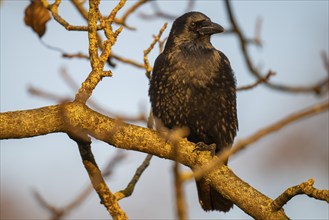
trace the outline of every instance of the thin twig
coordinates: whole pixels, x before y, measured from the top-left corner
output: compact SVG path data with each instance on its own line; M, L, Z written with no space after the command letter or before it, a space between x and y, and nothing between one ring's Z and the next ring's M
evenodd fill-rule
M149 165L152 155L150 154L148 154L141 165L138 167L134 175L131 180L128 184L126 188L115 193L115 197L119 200L124 199L122 198L128 197L132 194L136 185L136 184L143 173Z
M327 201L329 204L329 190L319 190L313 187L314 181L314 179L309 179L308 181L295 186L291 187L286 190L279 196L274 200L273 200L271 204L273 211L277 211L281 209L285 204L295 196L297 195L304 194L315 199Z
M75 6L78 11L82 16L86 21L88 18L88 11L83 7L83 3L81 1L77 0L71 0L72 4Z
M178 17L177 15L173 15L169 14L166 12L162 11L160 7L159 6L157 1L151 1L152 4L151 5L153 9L153 14L149 14L141 13L140 16L141 18L146 19L164 18L169 20L173 20ZM189 0L187 4L185 9L183 10L184 12L191 11L194 7L194 5L195 1L191 0Z
M157 36L156 35L153 41L150 45L148 49L144 50L144 67L146 70L146 75L149 79L150 78L150 74L152 70L152 68L149 63L148 56L148 55L151 51L156 43L160 40L161 36L165 30L167 26L168 23L166 22L160 30Z
M127 28L131 30L135 30L136 28L129 26L126 24L126 21L129 15L130 15L138 9L136 8L138 8L142 5L150 1L151 0L140 0L137 2L131 7L127 10L121 18L117 18L114 20L116 24L118 24L122 25Z
M82 26L72 25L68 22L62 17L58 14L58 8L61 3L61 0L57 0L52 4L48 4L50 3L46 0L41 0L41 1L46 8L50 11L54 19L66 29L66 30L71 31L88 31L88 26ZM96 26L97 31L98 30L100 30L103 28L100 26Z
M263 77L261 73L257 69L252 62L250 54L247 46L250 41L244 35L241 29L238 25L233 12L231 5L231 1L225 0L225 4L231 26L231 31L237 35L240 43L240 47L246 64L251 74L255 76L258 79L262 79ZM290 86L268 82L268 81L263 84L273 89L286 92L301 93L313 93L317 95L321 95L325 93L328 89L329 85L329 76L317 83L313 85L307 86Z
M54 220L61 219L62 216L64 215L63 210L57 208L49 204L41 195L38 191L34 190L33 189L33 193L32 191L34 197L39 204L39 205L52 213L52 215L50 219Z
M72 54L66 53L62 53L62 57L65 58L79 58L88 59L89 61L89 56L85 54L78 52L80 53Z
M183 187L183 181L179 167L181 165L177 162L174 162L173 169L174 176L174 180L176 203L176 212L178 219L183 220L187 219L187 209L184 192Z
M56 207L52 205L49 204L37 191L33 191L33 193L36 199L42 207L43 207L50 212L52 216L51 217L52 220L57 220L63 218L63 217L68 215L72 210L76 208L83 203L83 202L90 194L93 190L93 188L89 183L88 185L85 189L81 191L77 197L73 199L70 203L63 207ZM110 159L107 166L106 165L102 172L104 178L108 178L113 172L115 166L119 164L120 161L124 158L126 154L122 153L124 151L118 150L116 154L111 158Z
M141 176L149 165L151 160L153 156L152 154L148 154L142 163L137 169L134 175L131 180L128 184L126 188L115 193L115 197L116 196L118 200L131 196L131 195L133 192L135 187ZM147 127L151 129L152 129L153 126L153 122L152 111L150 111L149 116L147 122Z
M32 86L29 86L28 88L28 92L32 95L47 99L47 100L51 100L57 102L55 103L60 103L65 102L72 99L68 98L65 98L55 94L48 92L42 90Z
M141 68L145 68L144 65L145 64L140 63L130 59L126 58L123 57L113 53L111 53L110 57L115 59L123 63L129 64L136 67Z
M138 62L131 59L125 58L116 54L115 55L112 51L109 57L124 63L134 66L138 68L143 68L144 70L144 64ZM81 53L71 54L67 53L63 53L62 56L65 58L79 58L88 59L89 61L89 56L85 54Z
M169 37L165 37L163 40L159 40L158 42L160 54L163 50L165 45L165 44L168 38Z
M237 88L237 91L240 91L249 90L259 85L259 84L267 82L270 78L271 76L275 75L275 73L271 71L269 71L267 75L264 77L259 79L254 83L250 85L242 86Z
M323 61L324 67L328 74L329 76L329 59L327 54L324 50L323 52L322 50L321 55Z

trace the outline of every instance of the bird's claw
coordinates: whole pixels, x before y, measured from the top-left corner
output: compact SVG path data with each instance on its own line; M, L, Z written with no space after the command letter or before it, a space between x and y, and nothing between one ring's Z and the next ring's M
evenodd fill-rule
M212 144L208 145L203 142L198 142L195 146L195 150L194 148L193 152L198 151L208 151L212 154L210 155L213 156L215 155L216 145L217 144Z

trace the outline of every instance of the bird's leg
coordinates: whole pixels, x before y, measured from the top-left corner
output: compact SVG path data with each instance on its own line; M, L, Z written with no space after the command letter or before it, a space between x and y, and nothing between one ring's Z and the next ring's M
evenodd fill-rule
M197 144L196 142L195 149L194 148L193 152L196 151L210 151L212 158L215 155L216 145L215 143L209 145L203 142L198 142Z

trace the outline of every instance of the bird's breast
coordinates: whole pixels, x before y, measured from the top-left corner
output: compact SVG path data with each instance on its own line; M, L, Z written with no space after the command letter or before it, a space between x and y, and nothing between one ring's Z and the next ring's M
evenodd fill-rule
M219 63L216 59L215 53L212 52L196 54L196 52L190 54L186 53L178 53L174 56L172 56L170 69L171 69L170 73L170 77L174 82L176 84L180 86L185 85L200 88L205 88L214 81L214 78L218 77L218 73Z

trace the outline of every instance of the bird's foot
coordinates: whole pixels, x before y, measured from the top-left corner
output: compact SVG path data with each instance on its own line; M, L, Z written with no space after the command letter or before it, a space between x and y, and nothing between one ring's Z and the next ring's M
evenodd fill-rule
M208 145L203 142L198 142L196 145L194 151L193 149L193 153L195 151L208 151L210 152L212 157L215 155L216 148L216 144L212 144Z

